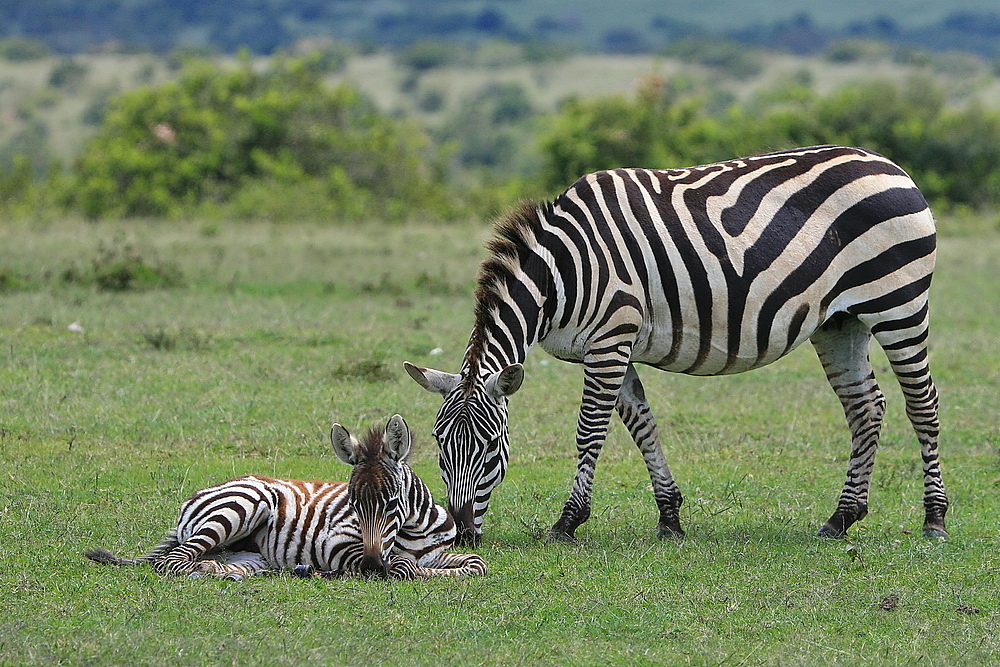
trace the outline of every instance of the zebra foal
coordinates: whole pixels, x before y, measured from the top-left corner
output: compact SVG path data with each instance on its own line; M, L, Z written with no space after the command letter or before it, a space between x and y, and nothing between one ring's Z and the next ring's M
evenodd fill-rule
M309 482L248 475L196 492L182 505L177 527L150 553L134 559L122 559L101 548L84 553L97 562L121 565L151 564L155 571L166 574L205 574L236 580L271 570L292 569L301 577L317 572L325 576L354 575L379 576L393 579L486 574L486 564L479 555L447 553L457 537L454 521L444 508L434 503L430 491L404 461L411 448L410 432L401 415L394 415L381 433L373 428L360 442L339 424L332 425L331 440L336 456L353 468L348 482ZM219 560L209 557L225 548L227 552Z
M524 359L536 343L557 358L583 364L584 384L576 431L577 470L570 496L549 537L568 540L589 517L594 473L612 413L616 409L645 459L659 511L658 535L682 535L679 512L683 499L663 455L659 433L635 366L642 363L665 371L708 376L740 373L768 365L809 339L844 410L853 442L847 476L836 510L820 529L821 536L841 536L868 512L869 486L885 404L867 354L873 335L885 352L905 397L906 411L922 450L926 536L945 536L947 501L938 463L938 400L927 362L928 294L935 258L935 223L924 198L905 172L884 157L859 148L816 146L683 169L617 169L585 175L549 204L527 202L500 221L478 279L473 330L458 375L403 363L415 382L444 398L432 433L438 441L440 466L461 540L477 544L492 491L503 480L508 460L508 399L522 384Z

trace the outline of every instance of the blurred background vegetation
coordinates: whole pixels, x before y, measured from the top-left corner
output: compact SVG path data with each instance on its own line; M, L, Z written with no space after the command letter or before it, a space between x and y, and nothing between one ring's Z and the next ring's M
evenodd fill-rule
M571 6L547 0L460 1L194 0L10 0L0 5L0 216L44 221L64 217L357 222L366 220L449 219L491 216L522 196L551 197L587 171L618 166L677 167L818 142L861 145L886 154L909 170L937 210L994 221L1000 204L1000 13L990 1L958 0L934 4L905 0L881 3L877 10L854 0L823 9L803 1L672 5L640 0L612 5L582 0Z

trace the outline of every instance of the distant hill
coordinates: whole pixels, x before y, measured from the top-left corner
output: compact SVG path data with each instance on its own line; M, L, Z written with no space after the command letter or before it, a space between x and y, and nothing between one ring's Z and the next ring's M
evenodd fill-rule
M815 52L840 39L871 38L937 50L970 50L991 58L1000 55L1000 13L995 0L953 0L931 3L921 0L889 0L877 3L852 0L820 4L807 0L716 0L712 2L665 3L660 0L578 0L571 4L558 0L281 0L5 0L0 3L0 38L31 38L60 53L139 50L165 52L180 48L210 49L228 53L245 47L258 55L289 48L299 40L319 36L352 41L376 47L400 47L428 38L475 42L492 39L560 43L576 49L614 53L654 53L666 44L692 36L730 39L746 44L776 47L802 54Z

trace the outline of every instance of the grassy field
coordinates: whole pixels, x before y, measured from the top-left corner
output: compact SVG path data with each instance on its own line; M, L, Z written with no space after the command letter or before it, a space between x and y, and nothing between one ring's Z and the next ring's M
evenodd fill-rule
M401 360L457 370L471 323L471 288L486 229L480 226L336 227L58 222L45 226L7 224L0 232L0 365L0 664L798 664L990 664L1000 659L1000 523L1000 430L995 419L1000 367L1000 277L996 270L1000 234L942 238L934 290L932 364L942 397L942 467L952 502L949 541L923 540L919 452L883 355L872 353L889 405L872 491L871 514L842 542L812 537L836 505L850 447L839 406L808 345L768 369L728 379L701 379L641 372L684 494L685 541L655 539L656 511L640 456L616 422L598 468L593 516L573 546L541 540L565 501L576 462L572 437L581 382L580 370L536 351L528 358L526 382L511 404L512 459L507 480L493 497L481 552L492 571L482 579L412 582L306 581L280 576L233 582L160 577L142 568L113 569L85 561L80 552L96 545L129 555L151 546L171 526L181 501L196 489L241 473L342 480L349 470L331 454L326 435L334 419L357 431L400 411L417 434L413 464L439 498L444 495L430 430L439 401L406 378ZM148 267L169 267L179 284L169 289L100 291L86 277L125 246Z

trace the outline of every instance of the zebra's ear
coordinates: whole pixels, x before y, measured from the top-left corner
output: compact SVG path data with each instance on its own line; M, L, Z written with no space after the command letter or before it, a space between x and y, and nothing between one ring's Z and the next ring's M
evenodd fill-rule
M411 449L411 438L408 426L401 415L395 414L389 421L386 426L383 442L385 451L389 457L396 461L403 461Z
M331 442L335 453L340 460L345 463L352 466L357 463L357 452L358 442L339 422L332 425L331 434Z
M515 363L508 366L500 371L493 374L486 379L486 391L496 400L512 395L519 389L523 381L524 375L523 365L519 363Z
M458 375L432 369L419 367L414 365L407 361L403 361L405 371L421 386L429 391L445 396L453 390L460 380L460 376Z

